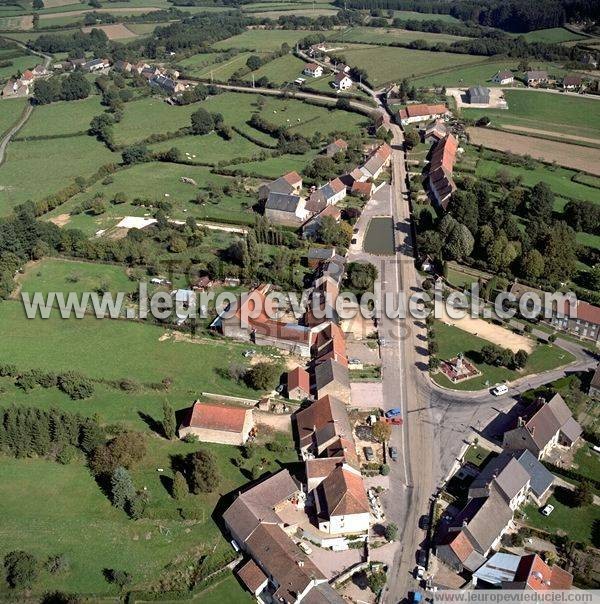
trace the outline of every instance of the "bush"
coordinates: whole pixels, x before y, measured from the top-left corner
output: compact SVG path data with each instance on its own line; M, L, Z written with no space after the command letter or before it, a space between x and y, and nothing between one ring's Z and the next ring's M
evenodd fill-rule
M398 532L398 528L396 524L394 523L389 523L385 528L385 536L387 541L392 541L396 539Z
M15 550L7 554L4 559L5 577L8 584L11 588L22 589L30 587L38 576L38 563L34 556L27 552L20 550Z
M58 376L58 385L59 389L68 395L72 400L79 400L91 397L94 392L94 386L92 381L88 378L80 374L73 372L68 372Z
M379 472L382 476L386 476L390 474L390 469L389 465L385 464L381 464L380 469L379 467Z
M265 362L260 362L253 366L245 375L246 383L252 388L256 390L272 390L277 384L279 373L279 369L277 365Z

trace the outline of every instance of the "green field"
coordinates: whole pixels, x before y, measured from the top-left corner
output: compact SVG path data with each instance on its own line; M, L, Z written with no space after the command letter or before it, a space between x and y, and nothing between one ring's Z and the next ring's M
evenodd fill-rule
M305 77L302 72L304 67L304 61L291 54L288 54L271 61L262 66L257 70L245 76L244 80L251 80L254 75L255 80L266 76L270 82L280 85L292 82L299 77Z
M546 29L532 31L522 35L525 40L529 42L561 43L576 40L585 40L586 36L574 33L562 27L558 27L554 28Z
M197 77L208 78L212 78L217 81L228 81L235 72L242 68L246 67L246 63L249 57L257 53L249 52L242 52L221 62L209 62L204 65L193 66L188 68L189 72ZM220 56L216 52L215 56Z
M218 42L212 46L216 49L223 49L236 48L267 52L278 50L284 42L293 47L300 39L315 33L307 30L249 30L235 36Z
M492 119L492 122L499 125L508 124L555 132L559 135L567 134L600 139L600 106L597 100L529 90L505 90L505 97L508 104L508 110L492 109L486 109L483 113ZM483 111L479 110L465 110L464 116L477 118Z
M127 28L136 34L141 35L147 35L153 33L157 27L164 27L169 25L169 22L161 22L159 23L127 23Z
M3 12L0 12L0 30L13 30L21 28L22 16L12 16L10 17L6 16L2 16Z
M64 139L60 142L54 139L24 142L11 142L7 148L6 161L0 168L0 215L6 214L16 205L30 199L36 201L67 186L78 176L88 177L94 174L102 164L120 161L120 155L108 151L104 145L87 135ZM61 149L57 157L57 148Z
M256 175L262 178L277 178L283 174L292 171L301 172L307 164L311 162L317 155L318 151L311 151L303 155L290 155L286 154L276 157L260 161L248 162L232 165L237 170L249 175Z
M539 344L531 354L524 370L519 372L502 367L493 366L482 363L476 363L477 368L481 371L483 375L458 384L453 384L440 372L433 375L433 379L439 384L445 387L465 391L482 389L500 382L512 381L531 373L540 373L571 362L576 358L569 353L553 345L545 345ZM433 328L439 345L439 352L437 356L442 360L447 360L454 357L459 353L464 353L467 358L476 358L477 354L488 341L473 335L454 326L436 321Z
M251 16L261 19L266 18L276 20L281 16L292 15L299 17L302 16L312 18L323 16L333 16L337 14L339 10L338 8L293 8L289 9L290 8L266 11L252 12Z
M3 99L0 103L0 137L12 127L16 123L23 112L27 104L27 99L22 98L20 99Z
M395 28L353 27L334 34L330 39L343 42L368 43L409 43L416 40L424 40L429 43L433 44L438 43L445 43L449 44L453 42L466 39L463 37L453 35L404 30Z
M91 121L93 117L102 113L106 109L101 104L101 97L94 95L83 100L73 101L64 101L38 106L33 111L30 118L16 136L22 138L44 136L56 136L87 132Z
M11 64L5 67L0 67L0 83L5 82L12 77L20 75L24 71L33 67L40 62L40 58L33 55L23 55L15 58L7 59Z
M434 52L393 47L360 45L361 46L350 46L339 51L346 59L349 64L365 70L373 86L380 86L386 83L404 78L411 79L432 72L461 65L467 65L471 63L481 62L481 57L440 52Z
M408 20L417 20L421 21L426 20L439 20L452 23L456 23L460 21L451 15L439 13L440 14L434 14L423 12L408 11L394 10L393 13L394 18L398 18Z

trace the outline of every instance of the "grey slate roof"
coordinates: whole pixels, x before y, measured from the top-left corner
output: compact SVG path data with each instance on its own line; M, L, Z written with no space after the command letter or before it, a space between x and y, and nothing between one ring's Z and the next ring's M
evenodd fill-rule
M471 489L476 488L484 488L494 481L500 493L504 495L509 501L518 494L521 489L526 485L530 478L526 470L509 453L504 452L489 462L482 471L476 478L471 485Z
M554 477L548 469L528 450L523 450L514 454L516 459L527 472L530 477L530 489L536 497L541 497L553 483Z
M294 190L293 186L282 177L281 177L267 184L267 186L270 192L274 193L291 194Z
M324 387L333 382L337 382L343 386L349 387L349 375L347 367L334 360L329 359L315 366L315 382L317 390L319 390Z
M583 431L581 426L579 424L575 419L571 417L561 428L561 432L572 442L576 441L581 435Z
M480 85L477 86L469 87L468 92L470 96L489 96L490 90Z
M280 193L271 191L268 196L265 208L268 209L294 213L300 200L300 196Z

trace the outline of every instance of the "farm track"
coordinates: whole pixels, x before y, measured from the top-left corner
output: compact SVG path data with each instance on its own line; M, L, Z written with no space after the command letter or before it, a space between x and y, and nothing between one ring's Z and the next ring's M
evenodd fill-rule
M591 143L596 145L600 145L600 139L561 133L560 136L556 131L552 131L539 129L516 125L506 124L502 124L502 128L505 130L510 130L519 133L531 134L533 136L539 135L543 137L555 137L559 136L567 142L573 141L574 145L578 142Z

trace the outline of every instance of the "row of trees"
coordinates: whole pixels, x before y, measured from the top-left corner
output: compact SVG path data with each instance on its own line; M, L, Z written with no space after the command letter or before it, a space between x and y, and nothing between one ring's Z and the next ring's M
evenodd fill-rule
M0 367L0 377L11 377L15 378L15 385L25 391L31 390L38 386L45 388L57 388L69 396L72 400L79 400L88 398L92 396L94 391L94 385L91 379L78 373L70 371L61 373L48 372L37 369L22 371L12 364L2 364Z

